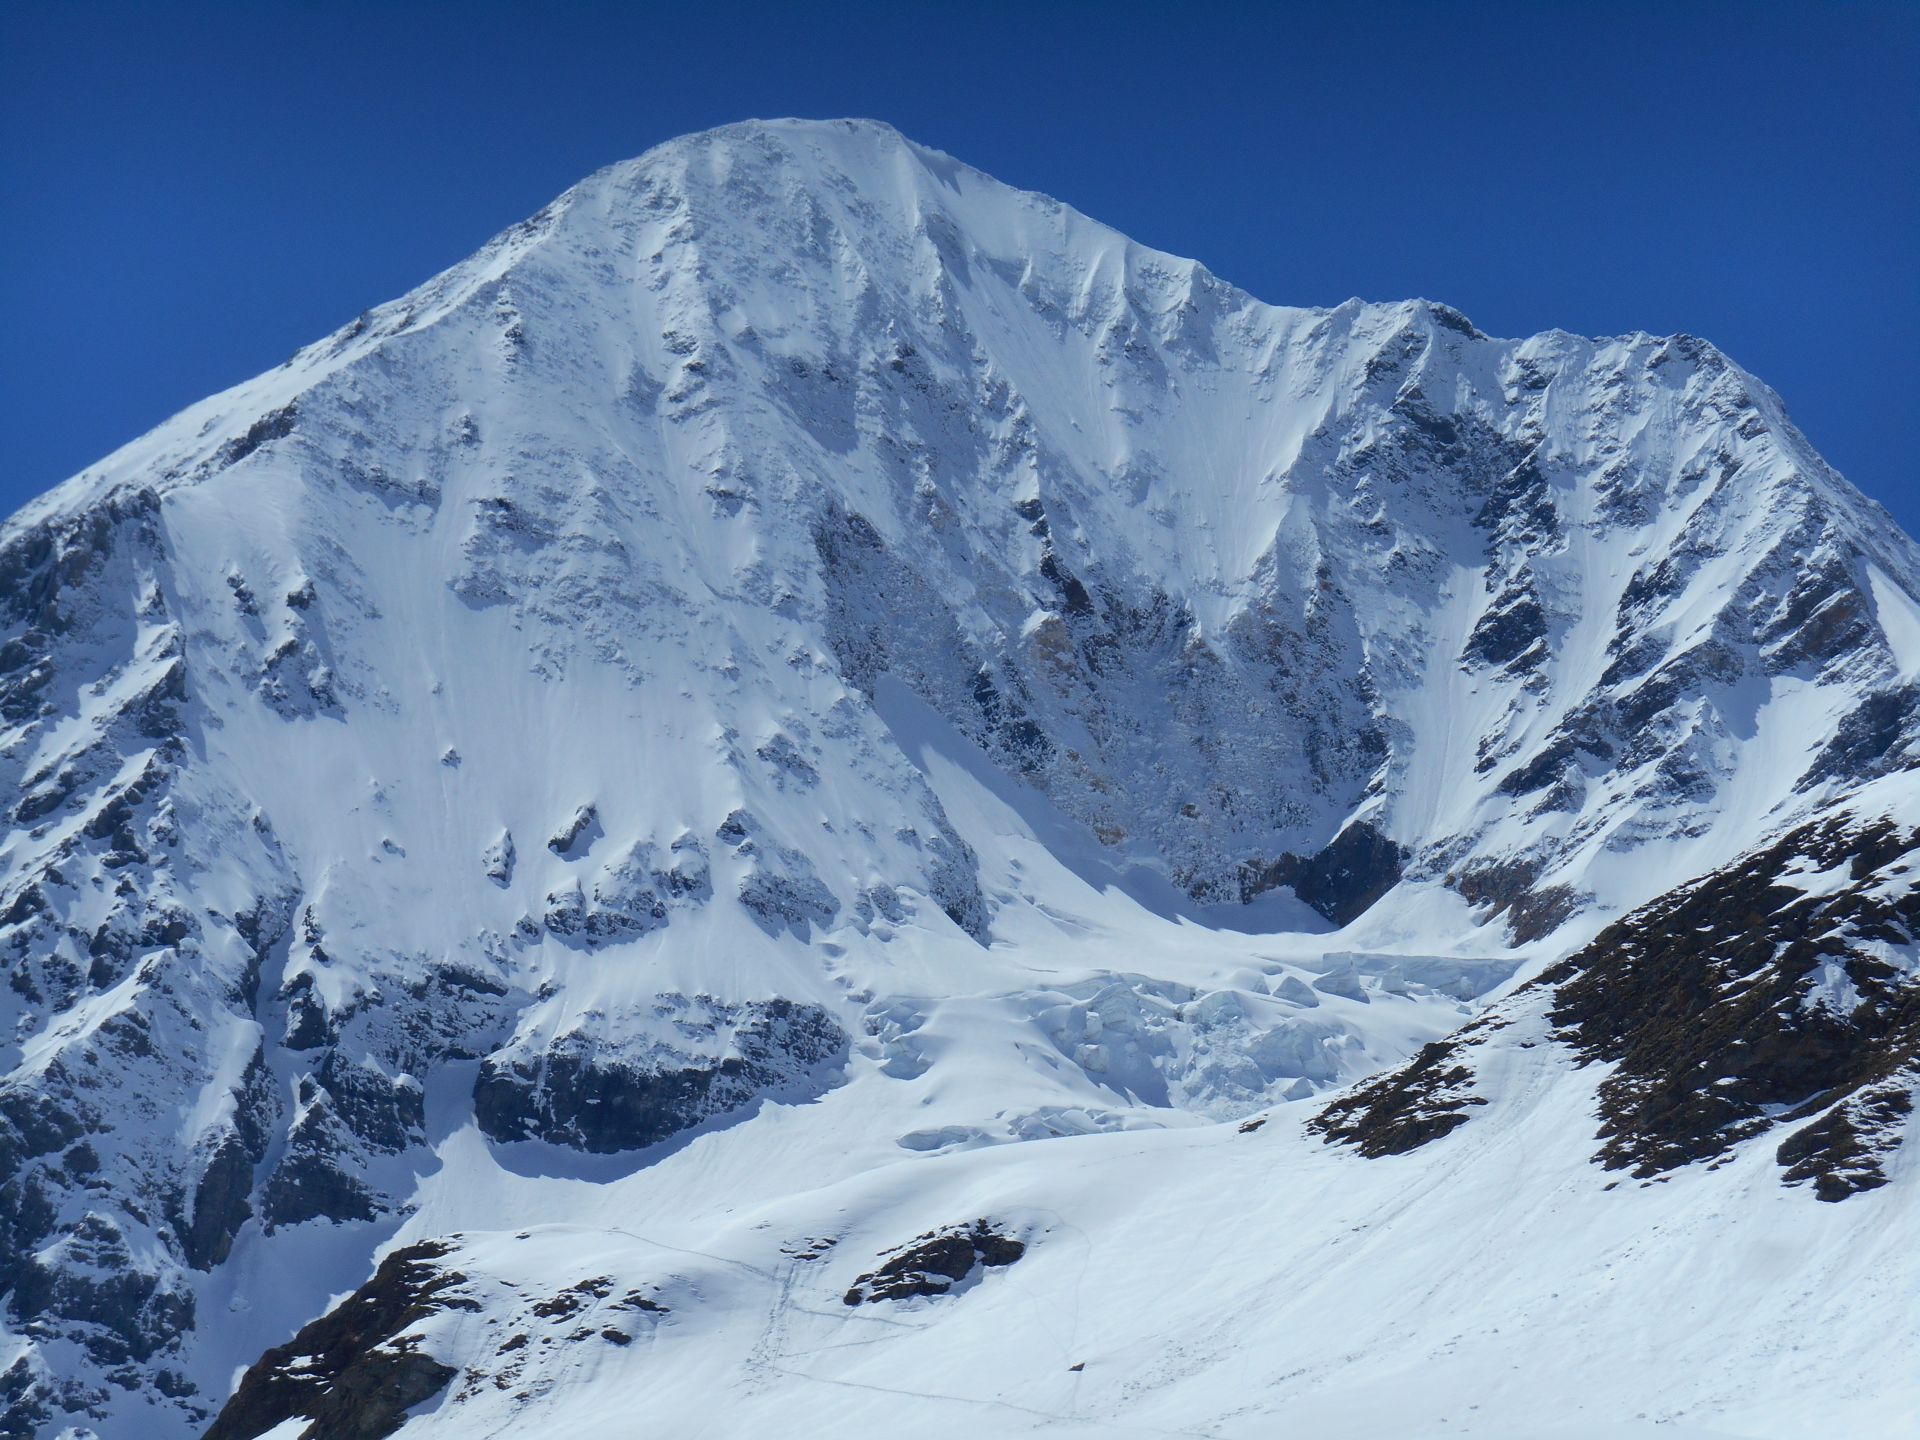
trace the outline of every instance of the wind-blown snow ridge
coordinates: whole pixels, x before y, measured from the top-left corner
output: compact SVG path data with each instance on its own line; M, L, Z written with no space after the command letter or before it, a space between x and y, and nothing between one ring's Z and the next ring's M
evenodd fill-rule
M723 1428L1249 1434L1312 1416L1357 1435L1532 1424L1549 1393L1573 1422L1686 1422L1778 1436L1891 1423L1914 1270L1907 1133L1919 1048L1905 857L1914 847L1920 555L1811 450L1767 388L1693 337L1494 339L1432 302L1283 309L866 121L730 125L605 169L421 288L162 426L21 511L0 532L0 767L16 796L0 846L0 936L11 970L0 1115L1 1434L324 1434L332 1396L379 1392L405 1434L593 1433L632 1402ZM1729 969L1756 946L1753 896L1777 905L1769 967ZM1718 1283L1727 1303L1703 1316L1673 1276ZM1662 948L1669 914L1704 940ZM1515 1332L1544 1358L1516 1379Z

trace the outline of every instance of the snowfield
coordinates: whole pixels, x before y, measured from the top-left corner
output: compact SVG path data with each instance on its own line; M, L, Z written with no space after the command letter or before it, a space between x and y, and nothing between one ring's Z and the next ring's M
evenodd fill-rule
M1920 1225L1911 1100L1920 1086L1920 551L1810 449L1767 387L1694 337L1496 339L1432 302L1282 309L870 122L777 121L697 134L597 174L451 271L99 462L0 529L0 939L12 980L0 1010L0 1437L796 1435L1820 1437L1920 1434Z

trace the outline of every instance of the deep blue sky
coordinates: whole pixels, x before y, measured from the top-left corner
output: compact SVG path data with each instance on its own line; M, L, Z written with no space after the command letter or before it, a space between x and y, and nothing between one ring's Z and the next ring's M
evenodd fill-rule
M1152 245L1193 256L1265 299L1296 305L1423 295L1454 304L1492 333L1690 331L1712 339L1781 391L1802 428L1839 468L1920 531L1920 485L1909 435L1920 406L1920 4L1155 6L1125 4L763 5L156 3L135 6L7 0L0 7L0 514L210 391L240 380L458 259L589 171L680 133L753 115L875 115L1014 184L1047 191Z

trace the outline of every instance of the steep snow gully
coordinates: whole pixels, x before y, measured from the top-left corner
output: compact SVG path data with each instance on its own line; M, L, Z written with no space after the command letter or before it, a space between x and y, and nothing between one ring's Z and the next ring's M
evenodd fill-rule
M449 272L142 438L27 507L0 529L0 938L8 966L0 1089L0 1437L500 1436L826 1434L1807 1436L1911 1434L1920 1413L1920 1213L1911 1140L1920 1058L1914 867L1920 842L1920 553L1811 450L1770 390L1694 337L1496 339L1430 302L1282 309L871 123L785 121L693 135L595 175Z

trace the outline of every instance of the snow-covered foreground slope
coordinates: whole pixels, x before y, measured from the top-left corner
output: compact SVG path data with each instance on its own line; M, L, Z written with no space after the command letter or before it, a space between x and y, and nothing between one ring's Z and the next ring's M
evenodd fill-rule
M696 135L596 176L423 289L178 418L27 508L0 535L0 762L15 796L0 853L0 936L11 972L0 1124L1 1435L345 1434L624 1433L636 1420L688 1433L1271 1434L1283 1422L1347 1434L1896 1434L1920 1404L1912 1113L1920 1044L1909 855L1919 846L1920 554L1808 448L1765 387L1692 338L1496 340L1429 303L1285 311L868 123L778 122Z

